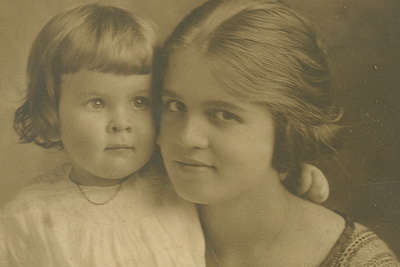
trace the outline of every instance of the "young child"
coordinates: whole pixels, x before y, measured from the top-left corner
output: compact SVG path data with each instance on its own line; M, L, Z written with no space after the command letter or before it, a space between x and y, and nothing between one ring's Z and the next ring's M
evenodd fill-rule
M2 209L0 220L0 264L8 266L205 266L204 241L195 206L184 201L176 195L163 174L157 170L155 161L151 159L154 151L156 134L153 112L151 90L152 59L156 45L154 33L147 22L133 17L124 10L114 7L90 4L62 12L50 20L38 35L33 45L28 62L28 86L26 102L15 112L15 128L24 142L32 142L44 148L64 149L71 161L49 173L36 178ZM299 191L315 201L323 201L326 197L326 180L318 169L305 164L303 171L305 175Z
M195 10L179 24L165 44L160 69L164 72L160 88L164 109L158 142L168 175L177 193L183 198L199 205L199 211L207 246L207 266L400 266L395 256L380 238L367 228L323 207L302 199L289 192L282 182L304 162L313 162L321 158L334 156L343 143L342 111L333 103L328 64L319 41L309 23L295 12L277 1L261 0L210 0Z
M157 39L148 22L133 17L126 11L114 7L92 4L75 8L58 14L45 25L34 42L28 62L28 89L26 101L15 113L15 128L25 142L33 142L42 147L64 149L70 159L70 163L60 167L50 173L36 178L32 184L21 191L16 198L2 210L0 227L0 266L204 266L204 241L195 208L175 195L174 191L152 167L144 168L154 152L156 133L152 111L151 83L152 61Z

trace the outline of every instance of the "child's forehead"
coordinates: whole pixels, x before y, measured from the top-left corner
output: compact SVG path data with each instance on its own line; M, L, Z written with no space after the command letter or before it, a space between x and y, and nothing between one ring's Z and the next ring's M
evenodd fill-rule
M68 90L80 95L86 95L94 93L117 93L123 91L129 93L129 92L140 93L149 93L151 89L152 74L139 75L135 74L129 75L119 75L111 73L106 73L88 70L82 70L75 73L62 75L61 80L61 86L62 90Z

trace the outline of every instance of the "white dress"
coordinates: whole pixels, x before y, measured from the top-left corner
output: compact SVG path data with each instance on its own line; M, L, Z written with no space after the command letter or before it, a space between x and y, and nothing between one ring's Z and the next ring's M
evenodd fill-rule
M159 175L150 173L136 176L125 181L115 197L104 205L94 205L87 200L77 186L69 178L71 167L65 163L50 174L37 177L33 183L21 190L12 201L2 208L0 216L0 266L147 266L205 266L205 248L203 235L195 206L179 198L165 179ZM82 189L90 199L100 199L105 196L109 197L118 189L119 185L110 187L83 187Z

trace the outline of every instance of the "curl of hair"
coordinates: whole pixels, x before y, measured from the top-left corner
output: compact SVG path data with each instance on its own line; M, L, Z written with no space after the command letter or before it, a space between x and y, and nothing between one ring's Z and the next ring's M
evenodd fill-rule
M19 134L21 142L26 143L32 142L44 148L57 148L62 149L63 145L60 139L60 129L58 117L58 111L61 86L61 75L69 73L75 73L81 70L91 70L119 75L148 74L152 72L152 62L157 43L156 37L152 25L148 22L132 16L128 11L115 7L97 4L89 4L73 8L55 15L43 28L39 33L33 43L28 60L27 69L27 93L24 103L16 110L14 118L14 129Z
M170 57L177 51L184 49L192 49L202 54L209 64L216 81L233 94L244 99L264 106L274 117L276 132L273 165L279 171L290 171L305 162L313 162L325 156L334 156L342 144L344 128L341 126L342 110L334 105L330 85L330 76L324 48L310 24L302 17L279 2L263 0L212 0L197 8L181 22L164 45L160 62L161 72L165 71Z

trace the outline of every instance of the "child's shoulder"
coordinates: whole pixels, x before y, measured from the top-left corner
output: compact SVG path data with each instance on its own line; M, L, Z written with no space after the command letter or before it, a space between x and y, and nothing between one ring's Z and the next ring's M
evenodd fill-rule
M42 174L35 177L29 181L26 187L35 186L43 184L51 184L60 181L64 181L69 179L69 175L71 171L72 166L68 163L64 163L64 164L58 166L45 173Z
M337 243L334 249L337 251L336 255L332 255L331 261L327 264L322 266L375 266L379 267L384 266L400 266L397 258L384 241L378 237L375 233L368 228L358 223L354 223L350 221L347 221L347 226Z
M35 177L32 179L20 190L2 207L2 211L3 215L8 212L14 214L20 212L26 212L27 210L38 209L40 208L42 203L46 203L48 200L48 198L56 194L62 187L64 188L71 183L68 179L69 171L70 173L71 168L69 164L64 164L59 166L58 166L50 171Z

